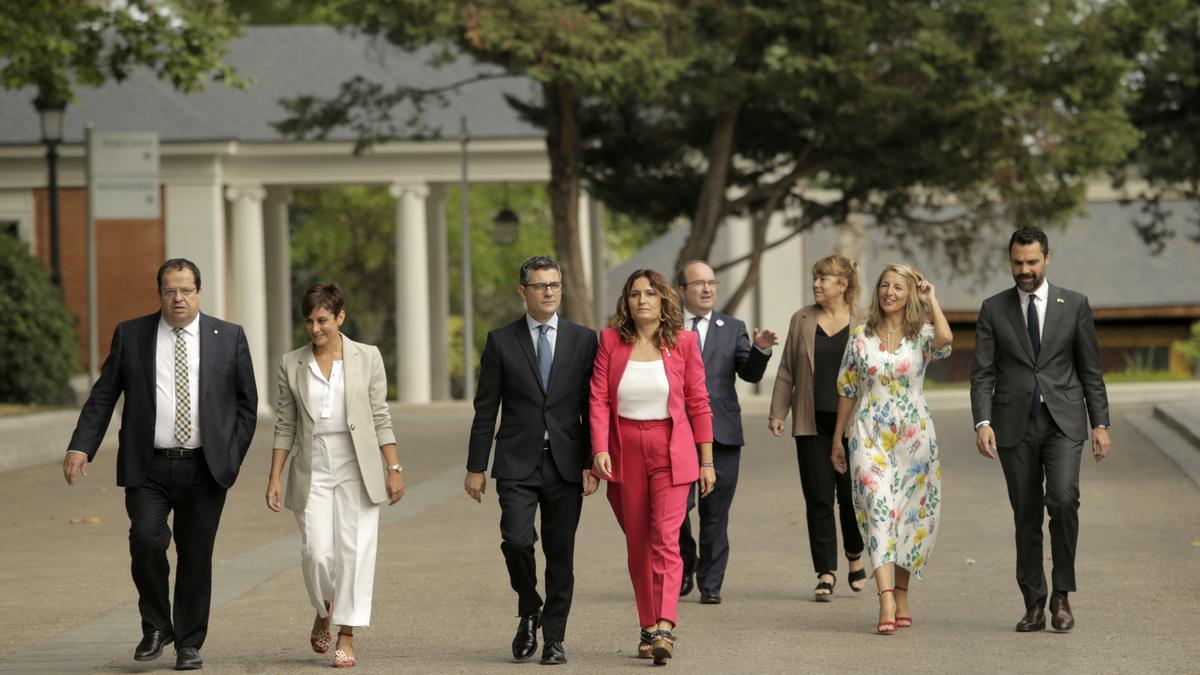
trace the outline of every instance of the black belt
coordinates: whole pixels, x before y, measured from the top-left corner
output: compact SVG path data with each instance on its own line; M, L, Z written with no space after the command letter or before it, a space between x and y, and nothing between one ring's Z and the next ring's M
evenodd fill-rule
M201 448L193 448L174 447L170 448L154 448L153 453L156 456L166 457L170 459L193 459L201 456Z

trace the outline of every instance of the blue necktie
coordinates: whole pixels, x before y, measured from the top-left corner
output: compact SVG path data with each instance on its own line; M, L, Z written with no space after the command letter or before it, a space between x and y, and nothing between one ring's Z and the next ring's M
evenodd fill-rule
M551 327L544 324L539 326L539 334L537 344L537 352L540 375L544 389L548 390L548 383L553 359L553 355L548 337L548 331Z
M1040 327L1036 305L1037 296L1031 294L1028 299L1027 310L1027 328L1036 363L1041 348ZM1040 411L1040 404L1041 400L1040 387L1035 375L1035 387L1031 404L1031 416L1036 416Z

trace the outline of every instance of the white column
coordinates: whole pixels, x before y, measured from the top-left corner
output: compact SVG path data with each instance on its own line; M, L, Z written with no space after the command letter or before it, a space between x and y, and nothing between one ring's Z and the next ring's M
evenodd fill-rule
M267 340L267 316L263 203L267 192L259 185L229 186L225 192L226 199L231 202L231 246L232 291L229 295L231 320L242 325L246 335L254 368L259 400L259 413L269 413L274 403L274 398L267 389L269 367Z
M448 240L445 216L445 189L436 185L431 191L426 204L427 242L429 271L429 318L431 399L435 401L450 400L449 363L449 273Z
M193 261L200 268L202 280L202 312L224 319L228 318L226 283L226 238L225 205L223 200L221 166L217 159L195 167L185 175L165 178L164 231L166 258L182 257Z
M268 360L264 365L267 371L270 399L268 403L274 405L277 388L278 364L281 357L292 349L293 334L289 221L290 192L287 188L274 187L268 188L264 207L265 221L265 248Z
M425 403L431 400L430 363L431 358L430 335L428 326L429 308L428 249L426 243L426 198L430 190L425 183L394 183L389 191L397 200L396 241L396 315L397 369L395 381L399 401L407 403Z

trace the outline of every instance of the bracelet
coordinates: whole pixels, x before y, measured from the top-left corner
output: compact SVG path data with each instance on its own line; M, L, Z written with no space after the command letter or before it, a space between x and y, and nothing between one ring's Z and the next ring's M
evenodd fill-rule
M714 464L710 462L711 463L702 463L700 464L701 468L714 468Z

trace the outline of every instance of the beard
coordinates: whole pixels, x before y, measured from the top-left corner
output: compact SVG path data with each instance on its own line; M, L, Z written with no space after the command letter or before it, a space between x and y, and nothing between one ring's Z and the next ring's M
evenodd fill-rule
M1044 280L1044 274L1039 275L1035 274L1026 276L1014 276L1014 279L1019 289L1027 293L1031 293L1040 287Z

